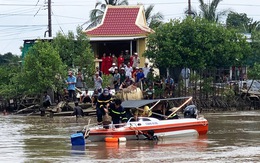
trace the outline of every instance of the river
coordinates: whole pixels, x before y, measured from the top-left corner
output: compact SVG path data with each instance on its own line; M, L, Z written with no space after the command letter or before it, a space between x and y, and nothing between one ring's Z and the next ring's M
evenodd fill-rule
M196 162L200 163L207 162L226 162L230 163L235 162L260 162L260 111L241 111L237 112L205 113L204 116L209 122L209 131L206 136L198 137L185 137L166 139L157 142L140 140L123 142L118 144L101 142L95 143L88 143L85 147L75 149L71 146L70 139L70 135L76 131L80 130L87 124L89 116L82 119L76 124L74 117L58 117L50 118L46 117L24 116L9 115L0 117L1 130L0 135L0 162L45 162L85 162L139 162L148 163L171 162Z

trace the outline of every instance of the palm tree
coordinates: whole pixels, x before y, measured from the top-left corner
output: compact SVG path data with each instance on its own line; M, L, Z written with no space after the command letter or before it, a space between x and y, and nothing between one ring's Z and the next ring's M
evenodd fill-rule
M246 29L248 33L252 33L254 31L259 31L260 29L260 21L251 21L247 26L246 28L248 29Z
M103 0L106 2L104 3L100 2L102 1L98 1L95 5L95 9L91 10L90 15L90 19L82 25L89 24L87 28L85 29L89 29L94 27L101 23L104 13L105 10L107 5L111 5L115 6L120 5L129 5L128 0Z
M228 11L229 10L225 10L223 11L217 12L217 8L219 4L222 0L213 0L210 4L210 1L207 5L204 1L205 0L199 0L200 6L199 5L201 12L201 16L206 19L210 21L218 22L221 16L226 15L226 14Z
M145 10L145 16L148 26L153 29L154 28L158 27L161 23L162 25L162 19L163 21L164 17L162 13L158 12L154 14L152 14L152 12L154 7L155 6L151 4L151 6L150 4L147 8L143 9Z

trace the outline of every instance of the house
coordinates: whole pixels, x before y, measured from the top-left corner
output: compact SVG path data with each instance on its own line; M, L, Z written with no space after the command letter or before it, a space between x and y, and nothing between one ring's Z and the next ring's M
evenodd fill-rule
M122 51L126 56L124 56L127 62L130 57L131 55L137 52L140 58L140 66L144 66L145 58L142 56L146 48L146 39L149 34L154 31L148 27L146 21L144 9L142 5L132 6L114 6L108 5L105 11L101 24L91 29L85 31L87 36L90 40L96 59L97 65L101 62L101 58L104 52L108 55L115 54L116 57L118 57ZM125 51L128 51L129 55L125 54Z

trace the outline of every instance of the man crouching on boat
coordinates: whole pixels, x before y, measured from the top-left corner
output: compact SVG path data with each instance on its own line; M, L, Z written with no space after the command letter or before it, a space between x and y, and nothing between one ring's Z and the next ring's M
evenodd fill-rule
M120 127L121 126L117 124L128 122L127 121L126 112L122 106L121 103L122 103L121 99L115 99L113 103L111 103L108 105L108 109L105 109L106 112L111 116L113 124L116 128Z

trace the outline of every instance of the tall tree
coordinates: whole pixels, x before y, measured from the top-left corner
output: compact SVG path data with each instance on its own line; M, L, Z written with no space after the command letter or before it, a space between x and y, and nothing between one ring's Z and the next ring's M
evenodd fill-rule
M250 43L252 48L252 56L247 57L247 60L246 60L249 65L252 66L255 64L253 63L260 63L260 31L256 31L256 30L252 32L251 37L252 42Z
M6 99L15 97L18 93L17 86L18 88L17 77L18 75L21 71L21 64L20 60L21 60L20 56L18 56L14 55L10 52L3 55L0 55L0 86L1 88L0 93L0 97Z
M164 24L155 30L155 33L149 35L148 40L147 49L144 55L153 61L157 67L165 68L172 67L188 67L197 70L208 68L212 68L227 67L235 65L241 65L247 56L250 55L250 48L249 44L243 36L238 34L233 30L228 30L224 27L216 23L213 23L206 20L198 17L194 19L188 17L182 21L176 20Z
M248 33L251 33L256 30L259 31L260 29L260 21L253 21L253 20L248 24L247 29Z
M247 33L251 33L255 30L260 30L260 25L259 27L260 22L258 21L253 21L253 19L252 18L248 18L246 13L242 13L230 12L228 15L226 20L226 24L227 28L233 28L239 31L240 32Z
M21 68L21 65L8 63L5 65L0 65L0 86L1 88L0 93L0 97L4 98L2 99L14 98L18 93L17 87L19 86L18 82L17 81L18 78L17 77L20 72Z
M154 9L154 5L153 4L149 5L147 8L143 9L145 10L145 16L148 26L153 29L157 27L162 24L164 18L163 14L159 12L155 13L153 13Z
M13 54L9 52L3 55L0 55L0 65L5 64L19 64L19 62L21 59L19 56L15 55L13 55Z
M71 31L69 31L67 35L65 35L60 32L58 32L52 43L56 50L57 49L60 56L62 60L66 65L70 67L74 67L76 66L81 68L85 68L88 64L89 65L93 64L94 56L88 39L84 32L82 32L82 28L81 27L77 27L77 31L76 35Z
M63 81L58 78L60 75L64 74L65 67L59 55L58 51L54 48L53 47L50 42L47 42L39 41L32 47L31 47L27 53L21 74L19 77L19 81L20 87L25 92L23 93L32 94L38 94L43 92L43 91L48 89L57 90L57 86Z
M227 10L219 11L218 13L217 8L219 4L222 0L212 0L212 2L206 3L205 4L204 0L199 0L200 5L199 5L201 12L201 16L209 21L218 22L222 15L223 16L227 14L225 13L229 12Z
M128 0L103 0L106 2L104 3L100 2L102 1L97 1L95 5L95 9L91 10L90 15L90 19L85 23L82 25L89 24L87 28L88 29L92 28L96 26L101 23L104 13L105 10L107 5L111 5L115 6L120 5L129 5Z
M69 67L77 68L82 70L83 75L92 76L94 72L94 54L90 45L89 40L84 32L82 32L82 28L81 27L77 27L77 31L76 36L73 32L69 31L67 35L65 35L59 32L52 42L52 44L58 52L63 62Z

